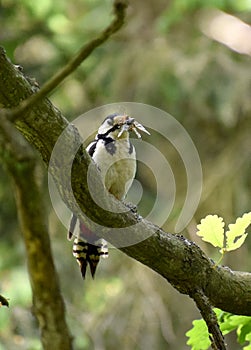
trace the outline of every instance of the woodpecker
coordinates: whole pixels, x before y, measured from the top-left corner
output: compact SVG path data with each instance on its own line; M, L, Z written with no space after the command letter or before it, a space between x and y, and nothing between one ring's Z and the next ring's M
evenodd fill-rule
M99 128L94 141L89 144L86 149L99 169L103 183L107 190L119 200L124 200L127 193L132 184L136 171L136 154L135 149L129 138L129 133L133 130L139 139L141 136L140 131L150 134L144 127L133 118L127 115L123 115L118 113L114 113L106 117ZM100 256L104 257L108 257L108 250L106 241L98 236L95 232L91 232L77 216L73 214L71 220L68 235L69 240L73 235L76 236L73 245L73 256L76 258L81 270L82 277L85 278L87 266L89 264L92 277L94 278L97 266L99 262Z

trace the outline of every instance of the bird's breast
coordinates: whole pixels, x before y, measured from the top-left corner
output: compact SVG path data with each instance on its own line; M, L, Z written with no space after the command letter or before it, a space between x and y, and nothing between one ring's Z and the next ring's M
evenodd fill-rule
M108 191L114 195L117 199L123 199L131 186L132 183L135 176L136 168L136 156L134 147L128 139L124 139L111 142L106 145L104 141L98 143L94 154L93 159L100 169L102 178L105 185Z

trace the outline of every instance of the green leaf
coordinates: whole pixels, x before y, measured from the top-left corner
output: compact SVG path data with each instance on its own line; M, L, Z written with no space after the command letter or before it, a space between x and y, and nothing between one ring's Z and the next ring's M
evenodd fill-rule
M236 249L240 247L244 242L247 236L247 232L245 232L246 228L251 224L251 212L247 213L246 213L241 217L237 219L235 224L230 224L229 227L228 231L226 233L226 246L225 251L231 251Z
M191 350L207 350L210 346L211 343L209 338L207 326L204 320L202 319L200 320L194 320L192 324L193 324L193 328L189 330L185 335L189 338L186 344L191 346Z
M242 344L246 342L250 342L242 350L251 350L251 316L243 316L235 315L228 313L214 307L214 311L216 314L221 331L225 335L235 330L239 344ZM189 339L186 344L191 346L192 350L206 350L210 346L210 342L207 327L205 321L202 319L193 321L193 328L186 333L186 334Z
M202 219L200 224L198 225L197 226L198 230L197 235L201 237L205 241L211 243L213 246L218 247L223 249L224 247L224 227L225 223L223 222L223 218L219 217L216 215L209 215Z
M240 344L243 344L247 339L246 340L247 336L251 333L251 324L249 319L249 323L244 325L238 329L237 336L238 334L238 340Z
M242 344L246 342L250 342L242 350L251 350L251 316L243 316L235 315L228 313L214 307L214 311L216 314L221 331L225 335L229 333L234 330L236 331L239 344ZM204 350L208 349L210 345L210 341L207 328L205 321L202 319L193 321L193 328L186 333L186 336L189 338L186 345L190 345L192 350Z
M247 333L245 340L249 342L249 344L242 349L245 350L251 350L251 333L249 333L248 335Z
M233 324L232 321L232 314L227 313L223 312L222 311L223 315L222 319L219 319L220 328L224 336L225 335L229 333L237 328L237 325Z
M238 342L242 344L247 341L249 341L250 343L251 337L251 317L249 316L244 316L234 315L227 313L223 312L222 315L221 319L218 317L219 322L221 331L223 332L223 335L227 334L233 330L236 330ZM243 350L251 350L251 348L249 344L248 346L243 348Z

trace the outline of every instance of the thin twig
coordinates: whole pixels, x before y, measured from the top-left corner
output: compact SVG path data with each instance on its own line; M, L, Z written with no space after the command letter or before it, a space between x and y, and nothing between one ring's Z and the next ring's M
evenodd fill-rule
M14 121L18 118L19 115L24 113L40 100L48 95L52 91L68 76L99 46L109 39L109 37L119 30L122 26L124 22L125 15L125 11L127 7L127 0L115 0L113 5L114 13L115 17L108 27L107 27L95 38L83 46L77 54L71 58L67 64L55 74L52 78L47 81L39 91L20 103L18 106L12 109L8 109L2 110L2 114L4 114L9 120Z
M197 291L193 293L192 292L190 296L192 297L196 304L202 316L206 323L208 328L209 336L211 343L212 349L217 350L226 350L226 346L224 340L224 338L219 326L216 314L213 310L211 305L208 299L205 295L201 290L197 290Z

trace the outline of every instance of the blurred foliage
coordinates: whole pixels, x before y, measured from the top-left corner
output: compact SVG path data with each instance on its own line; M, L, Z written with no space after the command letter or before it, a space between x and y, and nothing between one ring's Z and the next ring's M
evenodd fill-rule
M204 0L143 1L136 0L129 6L127 22L122 30L107 43L93 53L91 57L49 97L70 120L90 109L105 104L120 101L132 101L150 104L169 112L183 125L191 136L200 154L204 176L204 184L201 203L195 217L184 234L196 242L211 256L207 246L196 237L196 223L207 214L216 213L223 216L228 224L250 208L251 169L250 164L251 139L247 137L251 130L250 69L250 57L239 54L205 36L201 31L198 24L206 5ZM52 243L68 313L68 322L75 339L75 349L169 349L187 349L185 333L190 328L196 313L194 306L187 297L180 295L156 274L117 251L112 250L109 259L101 263L95 282L89 278L83 283L76 263L71 256L71 244L65 240L66 232L51 209L49 218ZM85 43L96 35L111 20L112 0L61 1L1 0L0 5L0 17L1 23L0 42L13 62L22 65L26 75L35 77L41 85L55 72ZM0 232L1 236L0 253L1 259L0 281L0 293L9 298L10 308L0 308L0 349L39 350L40 346L36 324L31 312L31 294L25 264L25 254L17 223L13 192L7 174L0 168ZM177 214L184 201L186 179L181 162L177 160L177 153L161 140L156 134L151 139L167 157L174 173L178 191L174 210L164 229L172 231ZM206 2L207 6L216 7L251 23L251 0L212 0ZM224 263L235 269L250 270L251 262L248 253L251 242L248 238L247 243L238 252L229 254ZM145 187L147 211L155 192L154 181L145 177L145 168L139 165L138 177ZM239 349L233 342L229 342L229 350Z

